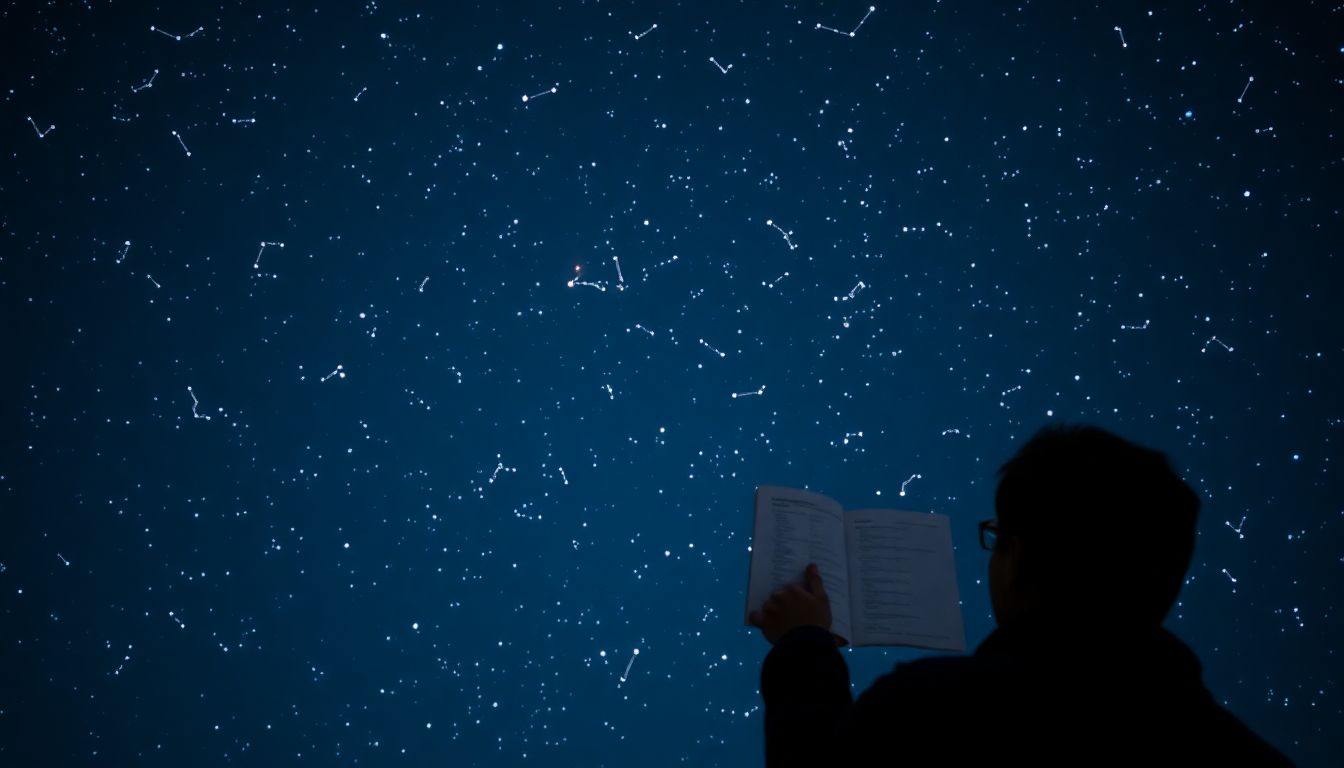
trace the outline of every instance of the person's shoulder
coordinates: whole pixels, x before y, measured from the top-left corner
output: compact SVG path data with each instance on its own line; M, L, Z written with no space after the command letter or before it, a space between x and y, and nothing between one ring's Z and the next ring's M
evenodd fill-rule
M1209 716L1207 722L1209 729L1209 741L1220 745L1227 756L1244 765L1292 766L1292 761L1276 747L1254 731L1232 712L1217 702L1210 700Z
M874 685L875 689L930 693L952 697L965 688L983 686L986 671L984 661L972 656L935 656L899 663L888 673L879 678Z

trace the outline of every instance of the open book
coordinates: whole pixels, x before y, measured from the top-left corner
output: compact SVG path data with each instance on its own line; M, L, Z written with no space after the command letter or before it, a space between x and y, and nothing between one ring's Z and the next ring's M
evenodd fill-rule
M802 583L807 564L816 562L832 609L832 632L854 646L896 645L964 652L966 644L955 571L949 518L945 515L887 510L844 511L834 499L808 491L775 486L761 486L756 489L754 525L746 613L761 608L770 593L790 583Z

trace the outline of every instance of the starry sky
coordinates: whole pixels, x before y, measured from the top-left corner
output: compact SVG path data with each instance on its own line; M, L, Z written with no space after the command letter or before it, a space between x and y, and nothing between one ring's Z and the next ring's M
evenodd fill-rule
M814 488L850 507L885 506L950 515L970 646L994 629L975 524L993 515L994 470L1038 427L1057 421L1093 423L1168 453L1204 501L1194 562L1167 626L1196 650L1215 698L1304 766L1341 753L1341 437L1341 102L1344 13L1336 3L900 3L548 3L142 4L89 2L0 7L0 355L0 761L8 765L748 765L761 763L760 632L742 625L755 485ZM848 650L856 692L917 649ZM1117 519L1115 536L1143 536Z

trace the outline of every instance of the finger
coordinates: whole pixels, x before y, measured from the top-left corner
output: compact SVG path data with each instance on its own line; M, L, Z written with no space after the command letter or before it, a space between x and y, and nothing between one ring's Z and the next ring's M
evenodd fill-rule
M827 597L819 570L815 564L811 564L806 571L808 590L815 596L823 599L827 599Z

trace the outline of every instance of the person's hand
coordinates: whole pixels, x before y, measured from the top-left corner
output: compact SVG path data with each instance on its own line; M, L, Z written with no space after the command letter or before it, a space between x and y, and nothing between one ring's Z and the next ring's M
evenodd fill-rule
M804 576L804 585L791 584L775 591L765 601L761 609L752 611L748 617L749 624L759 627L767 640L773 645L786 633L797 626L814 625L830 630L832 622L831 608L816 563L807 565ZM837 637L837 645L841 642Z

